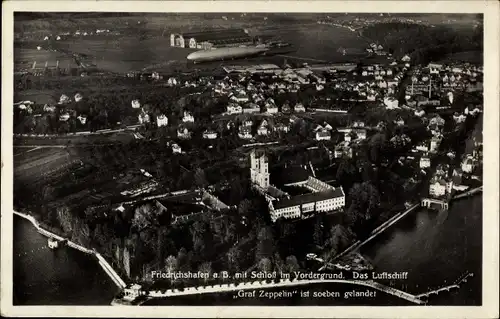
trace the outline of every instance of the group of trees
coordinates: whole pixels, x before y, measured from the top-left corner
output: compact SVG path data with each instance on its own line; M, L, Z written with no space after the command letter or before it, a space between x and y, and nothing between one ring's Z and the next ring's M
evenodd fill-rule
M398 57L401 57L406 54L410 54L413 63L422 64L441 59L448 54L465 51L469 51L482 50L483 44L483 32L482 27L466 29L462 27L458 30L454 28L443 25L429 26L430 25L417 24L394 22L382 23L371 25L363 29L363 35L383 45L386 50Z

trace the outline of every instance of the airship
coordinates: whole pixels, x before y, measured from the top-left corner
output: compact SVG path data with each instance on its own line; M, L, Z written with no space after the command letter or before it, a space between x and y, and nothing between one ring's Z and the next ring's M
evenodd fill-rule
M258 56L263 54L270 49L263 47L231 47L229 48L221 48L209 50L205 50L197 51L192 53L187 56L187 60L192 61L195 63L202 62L214 61L234 59Z

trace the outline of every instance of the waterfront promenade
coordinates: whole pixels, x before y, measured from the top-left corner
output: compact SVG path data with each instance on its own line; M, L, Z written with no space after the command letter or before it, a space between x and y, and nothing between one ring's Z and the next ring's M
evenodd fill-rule
M278 282L259 281L234 284L225 284L209 286L190 287L182 289L169 289L165 291L150 291L145 295L150 298L162 298L189 295L193 295L228 292L244 290L267 289L282 287L287 287L308 285L315 284L335 283L350 284L372 288L398 297L419 305L425 304L425 302L416 296L392 287L389 287L371 280L353 280L331 279L282 279Z
M126 287L127 285L123 279L122 279L105 259L104 257L94 250L89 249L62 237L47 230L42 228L38 222L34 217L17 211L13 211L14 214L23 218L31 222L38 232L43 235L47 237L55 239L60 242L65 241L68 246L72 248L76 249L84 253L94 255L103 269L118 287L122 289Z

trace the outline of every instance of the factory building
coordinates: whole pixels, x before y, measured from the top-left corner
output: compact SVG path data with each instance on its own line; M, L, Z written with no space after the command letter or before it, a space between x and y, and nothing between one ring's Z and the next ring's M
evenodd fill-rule
M215 30L198 32L182 33L172 33L170 39L170 43L172 47L178 47L196 49L210 49L220 47L228 47L244 45L248 45L253 43L252 39L245 29L222 29L220 30Z

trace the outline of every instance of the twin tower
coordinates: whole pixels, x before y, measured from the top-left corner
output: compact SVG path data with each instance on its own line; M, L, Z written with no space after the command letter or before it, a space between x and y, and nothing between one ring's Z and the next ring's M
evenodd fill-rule
M257 150L253 149L250 155L250 164L251 182L265 190L267 190L270 185L270 178L269 169L268 158L263 150Z

